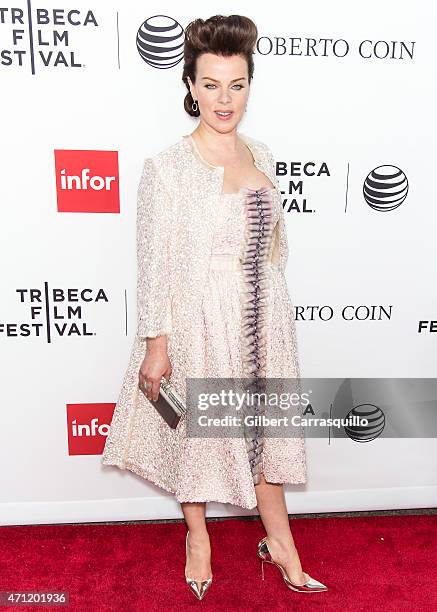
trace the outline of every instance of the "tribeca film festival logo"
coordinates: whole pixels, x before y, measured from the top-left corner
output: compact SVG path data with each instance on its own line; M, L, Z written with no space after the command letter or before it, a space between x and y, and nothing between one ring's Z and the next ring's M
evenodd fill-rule
M48 282L44 282L44 288L31 287L27 288L19 288L15 290L19 298L20 303L28 306L30 321L24 322L0 322L0 336L13 337L34 337L45 338L48 343L52 342L53 337L84 337L96 335L88 328L87 323L84 319L84 305L101 302L108 303L108 297L103 289L86 289L50 287Z
M40 69L54 69L60 67L69 69L84 67L76 55L76 51L72 44L72 39L79 29L95 30L99 25L95 16L91 10L66 9L60 8L50 9L37 7L33 8L30 0L21 7L0 7L0 66L15 69L28 68L33 75Z
M281 190L282 197L282 204L284 211L289 213L292 211L299 213L314 213L315 211L309 204L304 192L304 179L318 177L330 177L331 175L327 162L318 163L311 161L304 162L298 161L290 161L292 162L276 161L276 175L279 177L288 178L288 184L286 190Z
M68 150L55 150L55 165L57 208L59 212L104 213L120 213L119 184L118 151Z

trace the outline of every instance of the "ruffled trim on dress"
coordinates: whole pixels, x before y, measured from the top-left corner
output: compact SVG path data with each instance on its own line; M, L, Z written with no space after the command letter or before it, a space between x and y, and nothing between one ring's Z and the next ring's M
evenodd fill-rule
M274 226L273 219L274 208L273 189L265 187L257 190L246 188L242 189L246 223L246 230L240 259L242 266L242 328L241 333L243 376L250 378L247 389L250 397L252 393L262 393L265 389L267 353L266 323L268 314L269 280L269 272L267 266ZM258 418L265 414L265 404L261 401L245 412L255 418L254 426L244 426L245 442L254 485L259 484L262 471L262 455L264 442L263 427Z

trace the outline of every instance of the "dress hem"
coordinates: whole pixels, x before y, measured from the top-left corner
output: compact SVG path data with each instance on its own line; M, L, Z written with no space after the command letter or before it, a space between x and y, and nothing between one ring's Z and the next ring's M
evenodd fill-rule
M173 494L178 503L216 503L229 504L248 510L252 510L257 508L257 504L251 505L246 505L233 501L228 498L222 498L206 499L202 497L201 499L194 498L186 499L177 495L175 489L166 484L152 473L146 471L135 464L127 463L123 466L121 463L116 461L102 460L102 465L115 466L124 471L128 470L140 476L151 483L168 492ZM272 484L296 484L305 484L307 479L295 481L285 481L267 480L267 477L265 482Z

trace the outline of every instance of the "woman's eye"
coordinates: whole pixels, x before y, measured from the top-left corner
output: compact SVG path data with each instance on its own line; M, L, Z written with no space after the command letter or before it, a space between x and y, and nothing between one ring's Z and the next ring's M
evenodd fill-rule
M237 87L238 89L238 91L244 88L244 86L240 84L236 84L232 87L234 88ZM207 84L206 83L205 88L210 89L210 88L214 88L217 87L213 84Z

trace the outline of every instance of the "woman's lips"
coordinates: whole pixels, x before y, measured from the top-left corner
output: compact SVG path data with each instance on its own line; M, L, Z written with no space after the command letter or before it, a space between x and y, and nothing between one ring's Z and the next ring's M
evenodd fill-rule
M225 121L229 120L232 116L233 115L233 111L222 111L227 113L228 114L222 115L218 113L220 112L216 111L215 112L216 115L220 120Z

